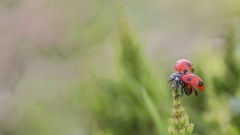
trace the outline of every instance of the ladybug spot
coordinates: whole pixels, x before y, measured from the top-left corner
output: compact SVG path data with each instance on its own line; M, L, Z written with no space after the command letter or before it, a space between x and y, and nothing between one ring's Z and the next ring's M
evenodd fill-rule
M203 84L202 80L201 82L200 80L198 83L198 86L202 86Z
M189 76L189 78L187 78L187 81L191 81L192 80Z
M191 65L191 64L187 62L186 64L189 68Z
M186 73L188 71L186 69L182 72Z

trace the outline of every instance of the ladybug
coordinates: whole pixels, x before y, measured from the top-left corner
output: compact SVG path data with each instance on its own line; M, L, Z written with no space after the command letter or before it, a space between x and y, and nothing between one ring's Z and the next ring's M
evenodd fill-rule
M202 80L201 79L201 78L194 74L184 74L182 77L182 81L184 82L192 85L203 91L204 91L204 85Z
M184 93L188 96L192 94L193 91L195 95L198 95L196 88L196 87L203 91L204 91L204 86L203 82L200 77L196 76L195 74L191 74L187 73L188 74L177 73L173 73L169 78L168 84L169 82L173 83L173 85L171 89L172 91L172 89L176 89L180 88L181 90L181 94L176 95L179 96L183 96L183 92Z
M171 90L173 89L177 89L180 87L178 86L183 86L184 88L184 82L183 84L182 78L183 74L181 73L174 73L170 75L168 83L173 83L173 85L171 89Z
M186 59L181 59L177 61L174 67L176 71L177 71L184 74L191 70L193 65L192 62Z

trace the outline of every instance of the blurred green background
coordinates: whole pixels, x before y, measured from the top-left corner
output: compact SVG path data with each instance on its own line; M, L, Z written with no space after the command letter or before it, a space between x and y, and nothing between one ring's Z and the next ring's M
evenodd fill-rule
M195 124L194 133L201 135L240 135L240 66L240 1L234 0L224 1L192 0L156 0L148 1L140 0L136 1L130 0L115 1L107 0L33 0L0 0L0 7L0 94L0 135L164 135L168 134L167 129L172 107L171 85L167 84L168 78L174 72L174 64L179 59L185 58L193 62L196 74L201 77L205 84L205 92L199 91L199 95L185 96L181 98L183 106L190 117L190 122Z

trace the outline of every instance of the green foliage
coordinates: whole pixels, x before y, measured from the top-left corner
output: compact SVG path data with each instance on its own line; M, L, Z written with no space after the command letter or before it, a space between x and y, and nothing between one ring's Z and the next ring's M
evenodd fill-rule
M116 135L120 135L124 134L128 135L163 134L167 134L167 126L165 120L161 118L161 113L158 109L155 101L154 92L159 90L158 84L154 84L155 79L151 74L147 66L144 61L140 43L136 39L132 32L127 20L120 17L120 21L118 27L118 46L119 52L119 56L118 65L121 67L116 69L116 77L105 80L94 79L94 83L90 82L85 84L84 93L91 96L96 95L96 97L88 97L93 99L92 102L88 102L90 106L90 111L93 111L89 114L94 114L98 128L105 132L106 131L112 134ZM89 86L93 87L94 94L89 91Z
M52 0L37 2L29 0L22 1L16 0L4 0L0 2L1 10L1 33L0 42L1 46L0 79L1 84L0 97L0 135L123 135L167 135L169 130L176 134L176 127L179 132L192 132L193 125L188 122L188 115L194 126L193 132L202 135L219 135L240 134L240 99L240 70L239 66L240 60L240 36L239 1L220 1L216 7L216 2L208 1L180 1L176 0L170 1L141 1L80 0L61 1ZM168 119L171 115L172 104L171 87L167 82L170 74L175 72L173 66L176 60L183 58L191 60L194 64L195 74L202 78L205 85L205 92L199 91L197 96L193 95L189 96L184 95L181 99L184 110L177 105L172 111L173 116L169 123Z

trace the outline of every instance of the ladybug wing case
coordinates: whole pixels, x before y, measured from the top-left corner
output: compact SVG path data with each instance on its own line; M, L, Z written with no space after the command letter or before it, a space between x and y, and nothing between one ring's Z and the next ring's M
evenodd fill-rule
M190 61L185 59L180 59L182 60L178 60L175 65L174 67L176 71L179 71L181 73L185 73L189 71L189 69L190 71L193 65Z
M194 74L186 74L182 76L182 80L186 83L193 84L191 85L195 86L201 90L204 91L204 85L200 77L199 77Z

